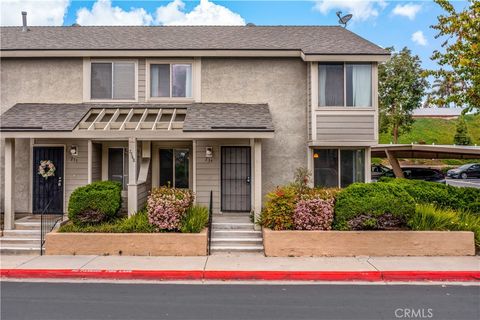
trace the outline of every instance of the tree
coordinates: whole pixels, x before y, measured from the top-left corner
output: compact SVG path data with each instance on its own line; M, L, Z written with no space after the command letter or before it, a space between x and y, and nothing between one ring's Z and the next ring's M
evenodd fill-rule
M456 81L452 76L452 72L448 72L440 78L436 78L433 82L432 86L432 90L427 94L427 98L425 101L424 107L428 107L432 105L439 107L450 107L452 102L448 102L448 97L454 94L457 88L464 84Z
M420 65L421 63L420 59L417 55L413 56L408 48L404 48L399 52L394 52L394 47L387 49L394 53L389 61L379 65L378 75L379 81L380 132L390 132L393 138L393 143L398 143L398 139L399 135L409 131L413 122L412 113L414 109L421 107L424 94L428 84L424 76Z
M459 145L470 145L471 143L471 138L468 134L468 130L466 122L464 116L460 116L457 121L456 129L456 133L454 137L454 144Z
M430 70L428 73L436 78L446 78L452 83L462 84L460 85L452 86L452 90L443 102L440 98L436 101L444 104L453 103L460 106L466 106L469 110L476 109L480 112L480 1L476 0L468 0L469 6L458 13L448 0L434 0L440 7L446 11L446 14L438 16L438 24L431 26L433 29L439 31L435 38L446 37L446 40L442 43L443 53L436 49L433 53L431 59L436 61L442 67L438 70Z

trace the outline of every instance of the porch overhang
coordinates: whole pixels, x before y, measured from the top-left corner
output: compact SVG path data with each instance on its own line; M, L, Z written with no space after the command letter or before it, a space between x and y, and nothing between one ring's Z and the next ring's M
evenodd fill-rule
M2 115L0 121L0 131L3 138L63 138L86 139L121 140L128 138L135 138L141 140L176 140L199 139L236 138L262 139L267 138L273 138L274 129L268 105L264 104L192 103L194 104L17 104Z

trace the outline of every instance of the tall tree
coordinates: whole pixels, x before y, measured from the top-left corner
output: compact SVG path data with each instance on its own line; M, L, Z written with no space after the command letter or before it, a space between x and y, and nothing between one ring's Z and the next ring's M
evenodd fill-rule
M452 86L452 90L442 103L453 103L460 106L466 106L469 110L476 109L480 112L480 1L476 0L468 0L469 4L466 8L461 11L457 12L452 4L447 0L434 0L440 7L445 10L445 14L438 16L438 23L431 28L438 31L436 38L447 38L442 44L442 52L439 50L435 50L431 58L436 61L442 67L438 70L432 70L428 73L436 78L446 78L452 83L462 84L460 85Z
M414 109L421 107L422 103L422 99L428 86L428 83L423 75L420 58L416 55L412 55L411 51L405 47L399 52L394 52L394 48L387 48L393 53L390 60L384 63L379 65L378 75L379 81L380 132L390 132L394 143L398 143L398 139L401 134L410 130L413 123L412 113Z
M434 79L432 86L432 90L427 94L424 107L434 106L439 107L451 107L452 103L447 100L451 95L455 94L456 90L465 84L460 82L456 82L457 80L452 76L452 72L447 72L442 78L438 78Z
M456 129L456 133L454 137L454 144L459 145L470 145L472 141L470 135L469 137L467 125L464 116L460 116L457 121Z

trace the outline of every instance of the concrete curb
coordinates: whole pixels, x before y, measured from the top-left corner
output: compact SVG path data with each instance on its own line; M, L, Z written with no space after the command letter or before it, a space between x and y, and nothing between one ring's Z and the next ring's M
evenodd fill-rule
M480 271L224 271L208 270L99 270L77 269L0 269L0 275L2 279L10 278L35 279L100 279L123 280L242 280L283 281L343 281L348 282L355 281L378 282L411 281L447 281L470 282L480 282Z

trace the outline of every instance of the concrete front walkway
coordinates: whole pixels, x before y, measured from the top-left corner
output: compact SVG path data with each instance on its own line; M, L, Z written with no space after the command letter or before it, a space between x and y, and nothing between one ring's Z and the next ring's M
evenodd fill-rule
M421 271L480 271L480 256L466 257L324 257L287 258L267 257L260 254L218 254L205 257L164 257L142 256L12 256L6 255L0 256L0 269L68 269L91 270L170 270L187 271L191 270L200 271L210 270L221 271L406 271L410 270Z

